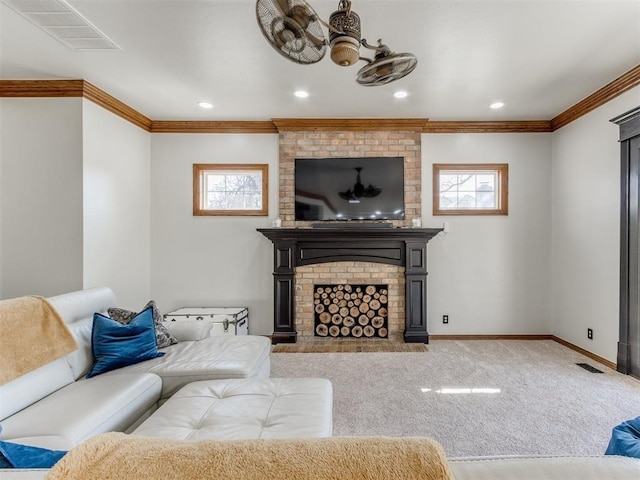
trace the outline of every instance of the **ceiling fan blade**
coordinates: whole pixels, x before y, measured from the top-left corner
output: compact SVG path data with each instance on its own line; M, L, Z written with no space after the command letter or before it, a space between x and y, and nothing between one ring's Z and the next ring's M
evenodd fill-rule
M377 196L382 192L382 188L378 187L379 186L374 186L370 184L365 190L363 196L368 198L372 198Z
M364 86L378 86L387 84L400 79L409 74L415 69L417 62L415 55L408 53L394 53L389 55L378 58L362 68L358 73L356 79L357 83Z
M295 49L299 50L304 47L304 42L302 41L305 31L294 21L293 21L288 17L277 17L272 21L270 32L278 48L286 47L287 50Z
M353 200L354 198L353 192L350 189L345 192L338 192L339 195L342 199L347 200Z
M319 38L311 33L309 31L305 30L305 36L314 47L319 50L320 49L327 44L325 39L323 38Z
M289 0L274 0L273 4L282 16L289 16L290 12Z

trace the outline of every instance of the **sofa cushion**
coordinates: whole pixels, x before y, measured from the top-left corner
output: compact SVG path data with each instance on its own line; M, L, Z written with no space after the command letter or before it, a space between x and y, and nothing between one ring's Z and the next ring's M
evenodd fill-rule
M132 433L136 435L166 437L195 441L216 439L221 440L328 437L332 435L333 389L329 380L320 378L257 379L253 378L194 382L182 388L166 402Z
M268 338L259 336L215 336L192 342L183 342L161 349L165 356L125 367L116 371L107 373L106 375L116 374L122 372L147 372L154 373L162 377L162 399L168 398L185 385L194 381L236 378L269 377L269 357L271 344Z
M156 340L154 324L152 313L152 307L148 307L133 318L129 323L124 325L98 313L94 314L94 318L92 334L92 349L95 362L87 376L89 378L118 368L161 356L165 354L158 351Z
M153 317L154 321L156 338L158 347L163 348L178 343L178 339L174 337L170 331L166 328L162 322L162 317L154 300L150 300L142 309L152 308ZM137 314L136 312L116 307L108 308L108 313L109 317L125 325L129 323Z
M0 478L3 480L44 480L50 470L48 469L8 469L6 470L0 470Z
M74 381L74 375L65 358L61 358L54 361L5 384L0 387L0 421L5 418L10 416Z
M449 459L449 465L455 480L566 480L570 479L589 480L615 479L620 480L637 480L640 476L640 460L626 457L608 456L566 456L550 457L540 456L536 457L513 456L509 457L482 457Z
M49 302L53 305L65 322L75 338L79 348L65 357L75 379L83 377L89 370L93 363L91 348L91 336L94 312L106 314L108 308L116 304L114 293L110 288L101 287L72 292L48 298Z
M102 376L77 381L66 386L27 408L3 420L2 439L11 440L21 437L58 436L67 439L68 447L59 443L59 449L69 448L96 434L112 431L125 431L151 408L155 408L161 389L161 380L158 376L150 374L121 374L117 375Z

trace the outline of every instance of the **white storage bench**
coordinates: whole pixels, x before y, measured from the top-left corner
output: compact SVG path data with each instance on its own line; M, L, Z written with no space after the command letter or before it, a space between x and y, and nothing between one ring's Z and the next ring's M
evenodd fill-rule
M248 335L249 312L247 307L185 307L165 314L162 319L165 323L186 321L207 322L211 324L210 336L225 335Z
M318 378L270 378L260 379L252 378L193 382L185 386L169 399L134 431L134 435L165 437L194 441L207 440L272 439L277 438L315 438L332 436L333 390L329 380Z

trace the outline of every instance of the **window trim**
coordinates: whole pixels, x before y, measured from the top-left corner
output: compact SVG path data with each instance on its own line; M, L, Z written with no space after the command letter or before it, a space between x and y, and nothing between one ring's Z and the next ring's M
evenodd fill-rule
M193 216L268 216L268 164L193 164ZM205 172L216 171L232 171L237 172L256 171L260 171L262 176L262 184L261 188L262 202L262 208L253 210L211 209L203 209L201 201L204 192L201 191L203 184L203 176Z
M508 164L465 164L433 164L433 216L456 215L484 216L489 215L508 215ZM498 208L494 209L441 209L439 204L440 194L439 187L440 183L439 180L441 171L461 171L459 170L476 171L479 173L486 171L497 172L499 193L498 198Z

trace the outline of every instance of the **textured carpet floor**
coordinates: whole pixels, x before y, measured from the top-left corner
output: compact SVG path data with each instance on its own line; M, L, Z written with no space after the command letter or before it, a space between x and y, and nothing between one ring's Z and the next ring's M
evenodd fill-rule
M449 457L492 455L553 454L601 455L606 448L613 427L622 421L640 415L640 381L618 373L551 340L531 341L438 341L431 342L428 353L272 353L271 377L321 377L331 379L334 389L334 436L357 435L428 436L441 443ZM600 374L591 373L577 366L578 362L588 363L604 372Z

